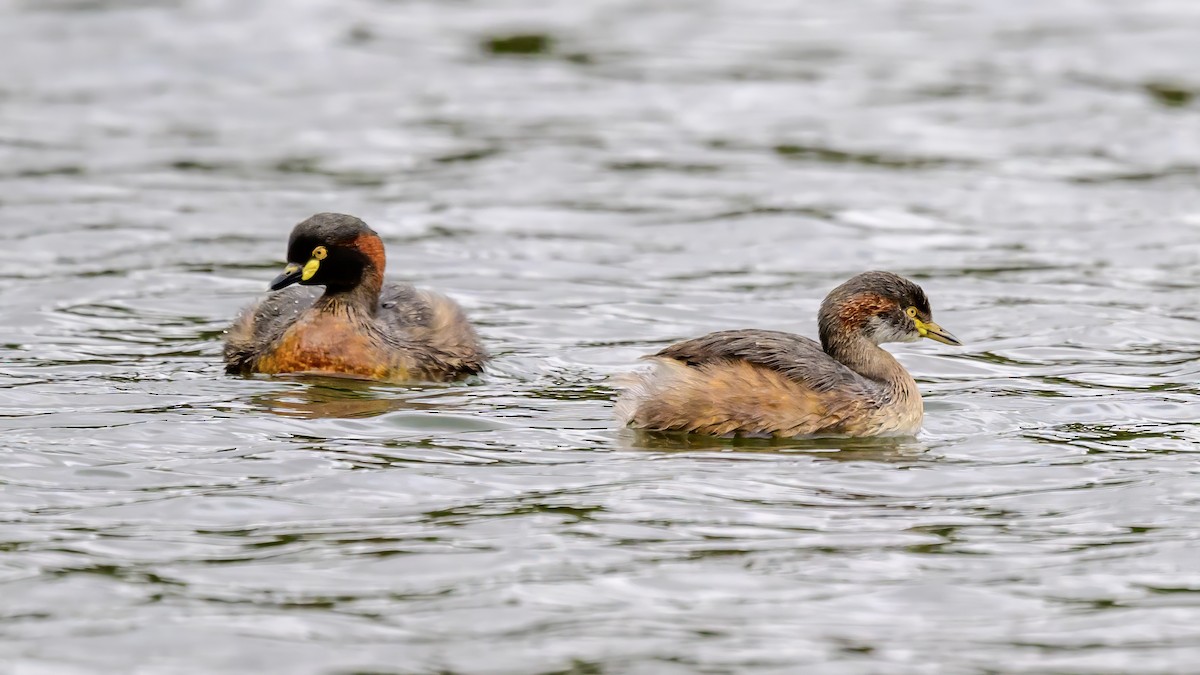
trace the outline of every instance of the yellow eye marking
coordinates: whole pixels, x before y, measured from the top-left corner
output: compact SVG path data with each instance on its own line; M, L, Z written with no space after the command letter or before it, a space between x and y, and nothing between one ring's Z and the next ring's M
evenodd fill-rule
M923 337L927 336L928 332L927 324L918 318L917 317L918 311L916 307L911 306L906 309L906 313L913 321L915 327L919 335Z
M317 272L320 265L320 261L326 258L328 254L327 249L323 246L317 246L312 252L310 260L304 265L301 279L307 281L313 277Z
M318 270L320 262L315 258L310 260L304 265L301 277L302 280L306 281L312 278Z

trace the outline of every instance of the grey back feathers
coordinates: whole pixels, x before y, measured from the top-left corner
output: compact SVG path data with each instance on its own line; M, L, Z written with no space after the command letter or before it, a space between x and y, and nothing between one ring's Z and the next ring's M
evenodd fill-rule
M731 360L742 360L777 372L818 392L840 391L873 397L879 388L878 384L862 376L830 357L817 342L805 337L780 331L747 329L716 332L674 344L658 352L654 357L674 359L694 367Z

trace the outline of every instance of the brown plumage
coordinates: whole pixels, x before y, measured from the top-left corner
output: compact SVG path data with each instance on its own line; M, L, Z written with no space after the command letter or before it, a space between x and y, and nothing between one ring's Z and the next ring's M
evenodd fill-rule
M724 435L779 436L839 435L854 436L911 435L919 430L924 412L916 382L890 354L877 345L891 341L910 341L926 337L949 344L961 344L934 322L926 295L916 284L888 272L868 272L856 276L830 292L819 311L820 343L801 336L769 330L734 330L718 332L672 345L651 356L655 368L628 381L617 403L617 413L624 423L640 429Z
M227 332L224 354L227 373L309 373L391 381L442 381L458 379L480 372L488 356L458 304L435 292L383 281L386 260L382 241L372 229L354 216L325 213L316 215L295 226L289 240L287 269L269 285L273 292L241 313ZM323 293L311 286L325 286Z

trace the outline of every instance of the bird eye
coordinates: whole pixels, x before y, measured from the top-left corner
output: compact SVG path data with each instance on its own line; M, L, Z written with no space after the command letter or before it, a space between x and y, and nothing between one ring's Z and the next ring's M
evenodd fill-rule
M317 246L313 251L311 255L313 259L319 260L324 260L327 256L327 249L323 246Z
M912 306L907 308L906 312L909 317L915 318L917 315L917 309Z

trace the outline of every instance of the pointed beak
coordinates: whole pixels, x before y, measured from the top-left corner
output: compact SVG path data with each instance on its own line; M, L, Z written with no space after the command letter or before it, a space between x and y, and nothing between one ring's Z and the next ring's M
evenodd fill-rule
M961 346L962 344L954 335L944 329L934 322L922 322L918 320L916 322L917 329L921 336L935 341L954 346Z
M289 263L281 274L271 281L269 286L269 290L276 291L296 283L300 281L303 273L303 269L298 263Z

